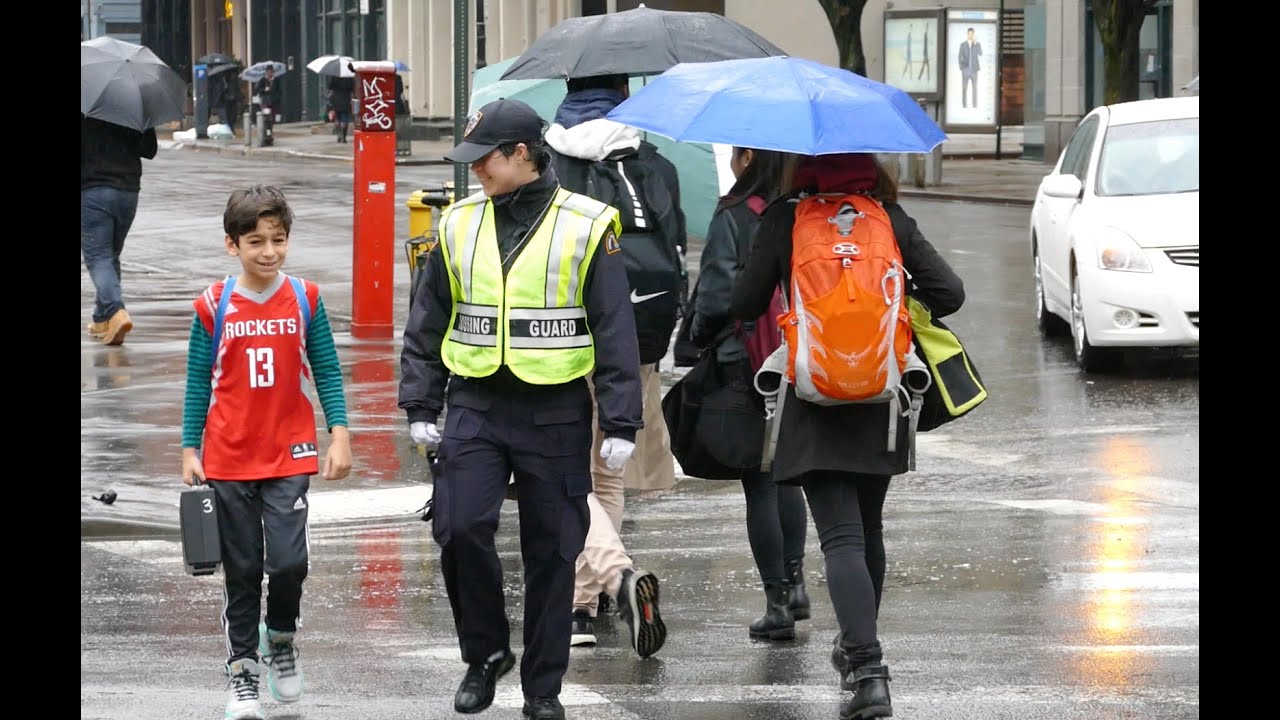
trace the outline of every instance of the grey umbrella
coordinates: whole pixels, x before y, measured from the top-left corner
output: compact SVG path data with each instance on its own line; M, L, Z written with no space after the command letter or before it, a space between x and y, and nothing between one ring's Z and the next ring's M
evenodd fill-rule
M615 74L638 75L660 73L681 62L702 62L787 55L784 51L748 28L719 14L706 12L666 11L647 8L643 4L636 9L610 14L571 18L557 24L542 34L501 76L501 80L553 78L576 78Z
M148 48L105 36L82 42L81 59L81 111L85 116L141 131L185 116L186 82Z

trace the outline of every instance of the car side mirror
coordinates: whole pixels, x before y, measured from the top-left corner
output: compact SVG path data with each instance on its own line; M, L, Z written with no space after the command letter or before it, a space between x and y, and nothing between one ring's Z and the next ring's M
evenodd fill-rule
M1071 199L1081 199L1084 184L1073 174L1056 174L1046 176L1041 183L1041 191L1046 195L1051 197Z

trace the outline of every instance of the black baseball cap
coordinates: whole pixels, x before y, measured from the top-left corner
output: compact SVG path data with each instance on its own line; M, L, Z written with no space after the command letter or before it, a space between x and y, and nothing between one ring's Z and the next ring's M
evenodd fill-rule
M443 157L447 160L455 163L470 164L484 157L502 144L521 142L531 144L541 139L544 125L543 120L531 106L519 100L503 98L486 104L468 118L463 134L463 140Z

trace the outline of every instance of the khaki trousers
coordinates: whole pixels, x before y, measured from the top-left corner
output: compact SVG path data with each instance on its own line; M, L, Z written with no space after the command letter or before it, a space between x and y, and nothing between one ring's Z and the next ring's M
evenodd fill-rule
M624 485L626 489L645 491L670 489L675 485L674 460L671 452L669 435L662 412L661 379L657 364L640 366L643 392L643 417L644 427L637 433L635 450L632 460L625 466Z
M670 480L665 487L674 486L674 469L665 423L661 415L659 374L656 365L641 365L641 384L644 389L644 429L637 433L635 453L622 469L609 469L599 454L604 437L599 427L593 387L594 433L591 460L593 491L587 498L590 523L583 550L576 561L574 609L585 609L595 618L599 596L602 591L615 598L620 588L622 571L634 566L620 537L625 499L624 478L630 476L649 457L665 467ZM656 421L650 418L652 406L658 408ZM648 431L655 426L661 430L660 436ZM662 474L659 469L650 476L661 478Z

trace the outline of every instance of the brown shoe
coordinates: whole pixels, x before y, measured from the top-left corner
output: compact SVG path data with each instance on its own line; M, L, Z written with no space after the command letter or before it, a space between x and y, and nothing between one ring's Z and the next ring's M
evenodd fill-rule
M109 323L108 321L98 322L91 322L86 325L87 333L94 338L100 338L107 333Z
M107 328L101 339L104 344L110 346L117 346L123 344L125 335L132 329L133 325L129 314L127 310L122 308L115 313L111 317L107 322Z

